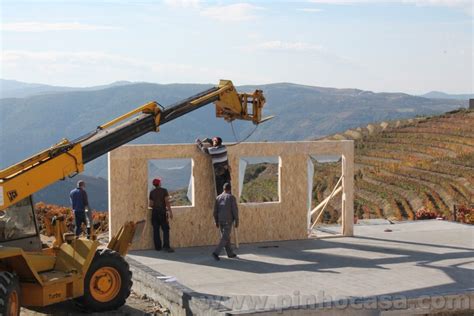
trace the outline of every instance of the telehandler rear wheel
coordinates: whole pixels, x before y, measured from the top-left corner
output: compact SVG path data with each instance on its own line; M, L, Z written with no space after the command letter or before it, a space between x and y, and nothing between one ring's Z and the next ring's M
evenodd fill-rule
M124 305L126 300L130 294L132 284L131 275L132 275L128 264L120 254L110 249L97 250L97 251L89 269L86 274L84 286L84 295L76 300L82 308L92 311L100 312L114 310Z
M19 280L18 276L9 272L5 271L0 271L0 315L11 316L18 316L20 313L20 287Z

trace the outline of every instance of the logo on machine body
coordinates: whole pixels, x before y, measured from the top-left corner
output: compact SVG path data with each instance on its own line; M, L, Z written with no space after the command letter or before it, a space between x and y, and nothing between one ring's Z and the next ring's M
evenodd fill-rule
M50 300L54 300L58 299L62 297L61 292L57 292L55 293L51 293L49 294L49 298Z
M7 192L7 196L8 196L10 202L11 202L17 198L18 194L16 190L12 190L12 191Z

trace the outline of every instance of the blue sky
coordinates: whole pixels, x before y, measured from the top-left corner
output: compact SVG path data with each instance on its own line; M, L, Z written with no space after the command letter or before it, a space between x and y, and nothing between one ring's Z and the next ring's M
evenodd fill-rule
M16 1L1 0L1 78L68 86L92 86L120 80L172 83L178 82L215 83L222 78L233 80L235 84L260 84L278 82L291 82L310 85L343 88L357 88L375 91L399 91L416 94L437 90L453 93L473 93L473 5L471 0L415 0L381 1L370 0L254 1L200 1L196 0L164 1Z

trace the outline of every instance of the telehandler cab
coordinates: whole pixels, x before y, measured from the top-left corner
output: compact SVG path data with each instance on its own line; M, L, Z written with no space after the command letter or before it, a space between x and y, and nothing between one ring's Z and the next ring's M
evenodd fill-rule
M265 100L261 90L257 90L250 94L237 92L231 81L221 80L219 85L166 108L161 107L157 102L151 102L137 108L99 127L92 132L72 141L65 139L53 146L27 159L0 171L0 315L19 315L20 306L45 306L71 299L75 299L82 307L91 311L106 311L116 309L124 304L129 295L132 284L132 276L128 264L124 258L135 236L143 230L144 222L126 222L104 248L97 240L76 237L73 233L67 232L65 218L59 216L53 219L52 224L55 239L51 247L42 244L35 217L32 194L57 181L83 172L85 164L118 147L151 131L158 132L160 126L207 104L214 102L216 106L216 116L229 121L237 119L252 121L255 125L265 121L261 116Z

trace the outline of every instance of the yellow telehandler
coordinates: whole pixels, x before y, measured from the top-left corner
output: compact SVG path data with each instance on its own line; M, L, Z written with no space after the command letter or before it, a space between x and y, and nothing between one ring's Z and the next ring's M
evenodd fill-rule
M55 239L51 247L42 244L36 221L32 198L32 194L57 181L83 172L85 164L118 147L151 131L158 132L160 126L207 104L214 102L216 106L216 116L229 121L236 119L247 120L257 124L266 120L261 117L265 99L261 90L256 90L250 94L237 92L231 81L221 80L219 85L202 92L167 108L163 108L156 102L151 102L137 108L99 127L95 130L73 141L65 139L53 146L27 159L0 171L0 315L19 315L20 306L46 306L74 298L84 309L101 312L116 309L124 304L130 293L132 282L132 277L128 264L124 258L133 239L142 228L143 222L127 222L104 248L97 240L78 238L66 229L65 218L58 216L53 219L52 224Z

